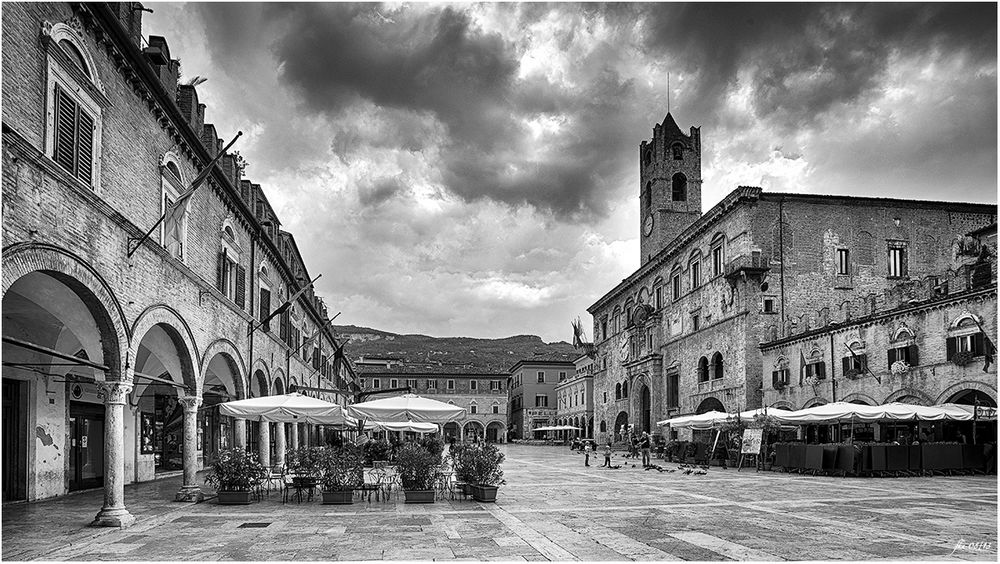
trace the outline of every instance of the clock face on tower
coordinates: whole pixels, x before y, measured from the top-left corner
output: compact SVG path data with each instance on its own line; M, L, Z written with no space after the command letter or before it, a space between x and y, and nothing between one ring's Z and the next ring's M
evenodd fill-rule
M629 342L627 337L623 336L620 342L620 348L619 352L621 361L624 362L628 360L630 351Z
M643 225L643 231L644 235L648 237L652 233L654 221L653 215L649 214L646 218Z

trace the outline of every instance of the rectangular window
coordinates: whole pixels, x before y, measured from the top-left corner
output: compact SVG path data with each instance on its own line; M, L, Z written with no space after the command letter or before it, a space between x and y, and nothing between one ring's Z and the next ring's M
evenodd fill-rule
M535 396L535 407L548 407L548 396L543 394L539 394Z
M672 299L675 301L679 299L681 295L681 291L680 274L676 274L671 278L672 294Z
M415 391L417 388L417 380L415 379L407 379L407 386L412 389L411 390Z
M762 298L761 313L770 314L776 313L775 306L775 296L763 296Z
M692 318L692 331L698 331L700 328L700 316L697 314L693 314L691 320Z
M602 340L607 338L608 334L607 329L607 323L606 319L605 319L601 321L601 330Z
M537 373L537 383L544 383L545 381L544 372L540 371L538 372Z
M501 390L501 382L498 380L492 380L490 383L490 390L493 391L497 391Z
M565 371L560 371L559 374L559 380L560 382L565 381L567 376Z
M947 338L947 360L951 360L957 352L962 352L969 353L973 356L980 356L985 354L986 350L986 343L982 332L977 333Z
M679 374L671 374L667 376L667 408L675 408L679 407Z
M700 286L700 261L695 261L690 264L690 269L691 287L696 288Z
M906 243L901 241L890 241L888 244L887 269L887 277L904 277L908 275L907 254Z
M395 388L399 387L398 384L398 380L396 379L391 379L390 382L390 388Z
M805 376L807 377L814 376L818 379L824 379L826 375L825 372L825 362L818 362L820 363L807 364L805 367Z
M850 257L848 249L837 249L837 275L850 275Z
M655 305L656 309L662 309L662 287L658 285L655 289Z
M843 369L844 373L853 372L860 374L866 372L867 360L867 354L857 354L855 355L850 355L842 358Z
M470 383L470 391L477 391L477 388L478 384L476 380L470 380L469 385Z
M80 106L60 85L55 84L55 127L53 160L65 169L74 177L89 185L93 186L93 159L95 119Z
M477 412L477 405L475 404L471 404L470 407L470 413L472 414L476 414Z
M451 379L447 380L447 389L450 390L454 390L455 388L455 380Z
M604 392L603 393L603 402L606 404L608 401L608 395L606 391Z
M493 404L492 407L492 413L494 414L498 414L499 412L499 404Z
M429 379L426 381L426 385L427 389L436 389L437 387L437 381L433 379Z
M776 390L780 384L788 385L789 381L789 369L780 369L782 370L772 371L772 385Z
M373 378L372 383L372 388L375 389L380 389L381 387L381 380L378 378Z

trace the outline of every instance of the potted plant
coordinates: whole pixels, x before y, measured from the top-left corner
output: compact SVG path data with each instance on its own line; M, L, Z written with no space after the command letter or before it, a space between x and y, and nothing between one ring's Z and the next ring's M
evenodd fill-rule
M405 503L434 503L434 486L438 473L441 461L440 455L435 455L425 448L415 443L406 443L400 447L396 453L396 466L400 476L405 498Z
M322 489L323 504L353 504L353 490L363 484L363 455L356 446L347 445L342 447L323 449L322 455L319 460L320 482Z
M972 353L965 351L954 353L952 358L952 362L959 367L963 367L967 365L972 362L973 358Z
M251 502L250 497L253 487L267 475L267 470L259 461L257 455L243 449L227 449L220 452L212 465L211 472L205 477L205 482L216 489L218 494L218 503L225 505L245 505Z
M504 455L496 445L489 443L481 443L470 446L463 454L471 471L472 494L474 499L481 502L495 502L498 486L503 483L503 473L501 466L504 460Z
M450 446L449 453L456 480L456 485L461 488L463 495L471 495L471 488L473 481L473 469L472 458L463 456L466 451L472 446L463 444L455 444Z
M320 477L321 473L321 463L325 449L321 447L300 447L302 448L288 451L286 458L286 463L288 471L292 476L293 483L300 487L309 487L314 486Z

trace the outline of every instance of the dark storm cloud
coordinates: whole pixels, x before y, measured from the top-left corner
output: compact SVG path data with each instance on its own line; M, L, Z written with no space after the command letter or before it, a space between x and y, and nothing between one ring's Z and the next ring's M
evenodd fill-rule
M366 207L373 207L385 202L406 189L398 178L385 178L373 182L370 186L361 188L359 192L360 203Z
M514 205L529 204L562 217L603 215L607 186L600 184L621 163L613 158L621 149L622 134L611 125L631 87L612 70L583 91L567 92L539 77L517 80L519 54L513 42L473 27L468 15L450 7L394 10L379 5L331 4L283 4L269 7L267 16L281 22L273 27L281 31L271 44L285 83L298 93L309 110L335 119L362 100L399 115L404 125L386 127L381 139L372 139L372 132L341 129L330 142L334 152L343 159L358 147L397 147L407 150L422 150L427 137L418 126L408 126L401 112L430 113L447 127L441 155L441 177L450 191L468 201L489 199ZM527 133L521 118L567 114L567 133L557 144L559 149L542 156L526 150ZM206 7L215 25L226 27L230 8L223 4ZM545 6L527 6L522 22L544 17L551 9ZM579 17L597 18L603 9L586 9ZM235 18L243 25L252 16ZM598 108L600 114L586 114Z
M975 62L996 59L996 4L969 4L727 4L713 3L648 6L645 42L651 52L669 56L671 63L693 76L695 91L686 95L685 107L711 123L726 94L735 86L740 69L751 71L754 110L757 118L774 117L781 126L805 126L841 102L851 103L876 87L893 53L901 52L910 55L938 50L967 52Z

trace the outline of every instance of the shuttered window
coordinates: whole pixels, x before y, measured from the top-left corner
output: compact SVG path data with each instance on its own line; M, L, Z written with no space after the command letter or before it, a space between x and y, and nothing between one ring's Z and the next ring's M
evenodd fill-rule
M860 355L843 357L842 362L842 368L844 373L854 371L859 373L864 372L867 365L867 354L858 354Z
M269 290L261 287L260 296L260 303L259 318L262 323L267 318L270 312L270 300L271 294ZM264 332L268 332L270 328L270 323L269 321L263 324L262 329Z
M93 186L93 150L95 127L95 119L57 83L55 87L55 130L53 159L73 176L89 185Z
M890 349L887 351L888 361L887 365L891 368L892 364L898 361L903 361L911 366L915 366L919 365L917 345L909 345L909 346Z

